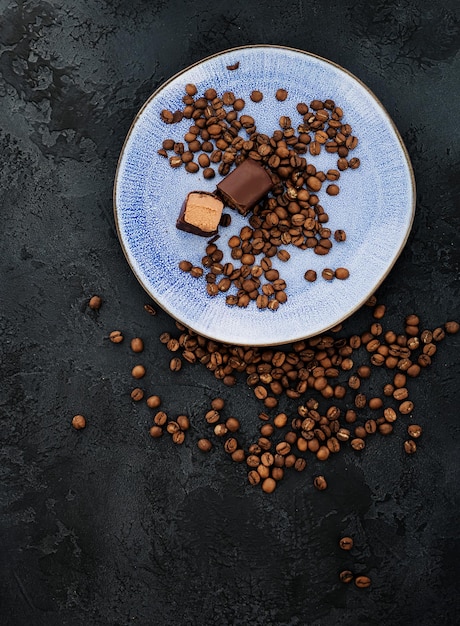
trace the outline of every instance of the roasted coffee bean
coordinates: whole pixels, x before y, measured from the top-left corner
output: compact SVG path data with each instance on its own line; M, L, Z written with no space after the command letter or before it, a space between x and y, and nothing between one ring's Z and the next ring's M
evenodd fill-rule
M102 302L102 298L97 295L93 295L89 300L88 304L89 308L95 311L97 311L101 308Z
M444 326L445 330L448 334L457 334L460 328L460 324L458 322L454 321L448 321L450 322L446 322Z
M142 339L138 337L131 339L130 346L132 351L136 353L138 353L142 352L144 348L144 344Z
M331 196L335 196L339 194L340 189L339 186L334 184L331 184L326 187L326 193Z
M348 537L344 537L339 540L339 547L343 550L348 551L352 549L354 543L352 538L347 536Z
M200 450L204 452L209 452L212 448L212 444L210 440L203 438L202 438L198 440L197 445Z
M142 365L138 365L134 366L131 372L133 378L138 379L139 379L145 376L146 370L144 366Z
M408 433L412 438L416 438L420 437L422 433L422 427L416 424L410 424L407 429Z
M137 402L143 399L144 395L144 391L143 390L139 388L136 388L132 390L130 395L132 399L133 400Z
M124 338L121 332L122 331L112 331L109 336L110 341L113 343L120 343L122 342Z
M163 434L163 430L160 426L154 425L149 429L149 433L152 438L158 438L162 436Z
M263 97L263 93L257 90L253 90L250 95L250 98L252 101L257 103L262 101Z
M346 280L349 276L349 270L345 268L337 268L335 271L335 277L340 280Z
M146 403L149 408L157 408L161 405L161 400L160 396L156 395L152 395L147 398Z
M366 588L370 587L371 583L371 579L370 578L366 576L360 575L355 578L355 585L359 588Z
M184 431L189 429L190 427L190 422L189 418L185 415L179 415L176 419L177 424L179 425L180 429Z
M80 414L76 414L78 415L73 416L71 423L73 428L77 430L84 429L86 426L86 420L84 416Z
M379 423L378 429L380 434L385 435L385 436L391 434L393 430L393 426L389 423L388 422L384 422L380 424Z
M348 584L353 581L354 577L353 573L349 570L344 570L340 572L339 577L340 581L343 583Z
M262 485L262 490L266 493L271 493L275 490L277 485L276 481L272 478L268 477L263 480Z
M171 371L176 372L180 370L182 366L182 362L180 358L179 357L175 357L171 359L170 362L169 366Z
M312 282L316 281L317 277L317 275L316 271L312 270L307 270L305 273L304 277L308 282Z
M399 412L405 415L410 413L414 410L414 405L412 401L406 400L399 405Z
M318 475L320 476L316 476L313 482L316 489L322 491L320 490L325 490L327 487L327 482L324 476L322 475Z
M406 453L410 455L415 453L417 449L417 446L414 440L408 440L404 442L404 449Z
M386 421L391 423L397 420L397 416L396 412L393 408L389 407L388 407L384 409L384 417Z
M278 101L284 101L287 99L288 93L285 89L280 88L280 89L277 90L275 96Z

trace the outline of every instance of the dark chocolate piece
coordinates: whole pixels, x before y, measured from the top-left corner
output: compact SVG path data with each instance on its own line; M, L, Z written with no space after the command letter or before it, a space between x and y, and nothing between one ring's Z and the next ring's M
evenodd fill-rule
M178 229L194 234L207 237L217 234L219 224L223 209L223 202L213 193L202 191L192 191L187 196L183 203L176 225Z
M226 204L231 207L236 209L240 214L245 215L269 192L273 184L270 176L266 170L255 160L248 158L222 180L217 186L217 191Z

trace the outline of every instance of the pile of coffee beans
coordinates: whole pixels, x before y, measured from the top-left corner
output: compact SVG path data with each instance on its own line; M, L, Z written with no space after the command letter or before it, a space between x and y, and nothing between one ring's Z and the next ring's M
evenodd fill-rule
M183 99L184 109L175 111L163 110L160 118L167 124L173 124L189 118L192 122L182 141L165 139L158 153L168 159L172 168L184 167L187 172L193 174L201 171L205 179L215 178L216 170L223 177L247 158L260 162L271 176L273 187L270 196L257 205L248 217L248 224L228 240L232 262L222 263L225 251L218 249L215 237L208 243L201 268L184 259L179 264L180 269L199 279L205 274L207 295L214 297L234 286L236 293L225 296L227 305L245 308L253 300L259 309L275 310L287 300L286 283L272 266L271 258L276 256L282 262L288 261L291 255L283 246L292 245L301 250L311 249L318 255L328 255L334 241L345 242L346 234L342 228L332 233L326 225L329 218L317 195L324 186L327 195L334 196L341 191L337 183L343 171L360 167L360 159L348 155L358 146L358 138L352 134L352 127L343 120L343 110L331 99L296 104L297 123L285 114L279 118L279 127L270 136L258 132L254 117L240 113L245 107L245 100L228 91L219 96L214 88L208 88L201 97L195 85L187 83ZM307 160L320 154L323 149L338 156L336 169L321 171ZM346 268L325 269L321 276L326 280L346 280L350 274ZM278 89L274 95L279 102L289 98L286 89ZM259 91L253 91L250 96L252 102L262 102L264 95ZM316 272L307 269L304 277L309 283L317 279ZM220 226L228 226L232 220L229 214L224 214ZM233 261L240 261L237 268Z
M359 334L339 336L342 326L316 337L296 342L289 349L247 347L224 344L203 337L177 323L178 337L167 332L160 334L160 340L173 355L169 364L171 371L178 372L184 364L201 364L228 388L236 385L238 377L245 376L247 384L264 407L257 416L260 424L258 437L252 442L240 438L240 419L227 413L224 399L217 397L212 399L199 424L191 424L190 416L182 415L171 418L164 409L154 413L150 435L157 439L167 432L175 444L183 444L187 434L203 427L209 428L209 435L197 439L199 451L208 452L219 442L232 461L246 465L248 482L252 485L260 485L264 492L271 493L290 467L299 472L305 469L309 453L321 461L326 461L347 445L357 452L364 449L370 436L376 434L387 436L393 432L395 422L402 417L409 416L403 448L407 454L414 454L423 428L412 419L416 408L410 397L410 384L429 366L444 335L458 333L459 323L452 321L431 330L422 327L418 315L412 314L404 319L404 332L383 329L382 321L387 308L372 296L366 305L371 313L369 327ZM132 368L131 375L137 381L143 378L146 372L145 366L138 363ZM132 353L137 355L144 350L143 341L136 336L130 343ZM149 395L146 401L148 408L158 410L162 399L157 395ZM320 491L327 488L326 477L319 475L313 478L313 485ZM380 374L380 392L369 393L365 388ZM117 345L124 340L121 331L112 331L108 338ZM132 400L137 401L144 399L144 391L137 386L131 392ZM278 405L283 397L290 405L289 410L280 411Z
M373 320L368 328L359 335L336 337L342 327L335 328L331 333L294 343L290 351L226 345L205 338L177 324L180 334L176 338L165 332L159 338L174 355L174 370L178 371L177 361L202 364L227 386L235 386L238 375L245 375L247 384L264 407L258 416L261 422L260 437L244 446L237 437L240 421L225 414L225 403L220 397L214 400L203 418L233 460L247 465L250 485L260 484L265 493L273 491L287 469L305 470L307 454L314 454L319 461L325 461L348 445L355 451L363 450L369 437L375 434L387 436L393 432L395 420L408 415L407 438L402 447L410 455L416 451L416 441L422 433L422 426L413 422L414 404L409 396L409 381L417 378L430 364L445 333L458 333L458 322L451 322L432 330L420 328L419 316L410 315L405 318L404 332L399 334L391 330L384 331L381 321L386 309L372 297L368 303L371 308ZM379 393L370 394L362 390L378 372L386 374ZM283 395L297 403L292 414L276 410ZM314 486L320 491L327 487L325 476L318 476L314 478ZM211 449L211 445L199 448L203 450Z

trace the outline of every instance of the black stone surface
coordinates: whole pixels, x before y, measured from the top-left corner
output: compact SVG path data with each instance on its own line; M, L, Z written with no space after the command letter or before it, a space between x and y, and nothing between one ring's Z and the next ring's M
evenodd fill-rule
M149 300L130 271L117 239L112 212L112 186L118 154L134 115L153 90L174 73L205 56L229 47L252 43L272 43L302 48L340 63L364 81L382 101L401 132L412 159L418 187L417 213L409 242L378 295L388 308L386 327L402 330L404 316L416 311L427 329L459 316L459 31L458 3L407 0L302 2L88 0L0 1L0 162L1 258L0 307L1 523L0 623L10 626L151 625L166 626L251 625L264 626L453 625L458 623L458 440L459 336L450 336L441 344L430 369L409 384L416 420L424 430L416 455L409 457L401 450L408 418L401 418L389 438L374 437L360 455L347 449L322 465L311 456L304 474L290 473L271 496L247 485L245 468L232 463L218 446L205 457L196 449L196 439L207 432L201 416L214 395L225 397L229 413L239 417L246 442L257 436L259 405L242 377L233 389L223 387L205 367L188 365L174 376L168 369L169 354L157 337L176 328L164 312L150 317L142 308ZM182 447L165 438L154 442L147 433L153 417L145 405L131 402L131 368L137 361L146 364L145 391L160 394L168 414L189 413L194 427ZM338 583L338 571L347 567L372 576L373 588L361 590ZM369 310L359 312L347 324L347 333L368 328ZM338 550L337 539L344 533L354 536L356 548L348 555ZM146 352L134 357L127 342L134 335L145 338ZM321 494L313 489L311 477L323 471L331 487ZM77 432L69 424L76 412L87 416L87 429ZM99 313L87 309L88 298L96 292L105 300ZM125 342L115 347L106 337L114 328L124 331Z

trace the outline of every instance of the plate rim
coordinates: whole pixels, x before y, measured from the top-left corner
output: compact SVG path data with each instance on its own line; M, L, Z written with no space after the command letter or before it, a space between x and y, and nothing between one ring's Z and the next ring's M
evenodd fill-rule
M387 110L380 100L375 94L363 81L350 71L339 64L317 54L298 48L276 44L250 44L224 49L207 56L183 68L161 83L150 95L140 108L132 121L121 148L115 172L112 195L113 211L118 240L130 269L141 286L151 299L174 320L199 335L211 340L230 345L246 346L249 344L236 341L219 339L195 329L191 324L185 322L172 313L162 302L154 296L150 289L143 281L135 269L122 236L117 203L117 191L121 166L127 146L138 120L154 98L169 84L193 68L220 56L248 49L272 49L298 53L320 61L345 73L362 87L377 104L391 128L401 148L407 166L410 179L410 188L412 197L410 217L405 235L383 275L370 292L342 317L332 324L328 325L319 332L307 333L289 340L264 342L255 341L251 346L256 347L269 347L285 345L323 334L347 320L362 307L372 294L376 292L386 279L405 247L412 230L416 209L416 186L414 170L407 148L397 127Z

